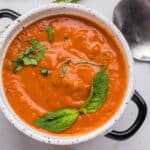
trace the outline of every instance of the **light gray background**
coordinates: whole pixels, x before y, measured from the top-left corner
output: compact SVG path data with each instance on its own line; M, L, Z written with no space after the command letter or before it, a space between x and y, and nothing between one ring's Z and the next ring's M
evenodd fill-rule
M16 129L6 120L0 111L0 150L99 150L129 150L127 149L134 150L148 150L150 146L150 124L149 113L143 125L140 129L135 136L128 140L120 142L108 139L102 136L100 136L86 143L76 145L72 146L57 146L49 145L41 143L29 138L21 133ZM150 64L147 63L135 62L135 87L140 93L148 104L148 108L150 105ZM50 4L51 0L0 0L0 8L9 8L17 11L22 14L33 8L46 4ZM111 20L112 18L112 13L115 6L120 0L81 0L80 4L81 3L102 13ZM130 125L134 119L137 111L135 105L132 103L130 103L125 113L119 122L115 125L114 129L124 129ZM0 19L0 30L7 24L11 22L9 19Z

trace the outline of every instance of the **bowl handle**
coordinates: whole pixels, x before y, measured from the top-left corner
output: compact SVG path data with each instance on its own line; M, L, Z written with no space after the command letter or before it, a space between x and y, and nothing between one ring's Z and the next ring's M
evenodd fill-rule
M8 9L1 9L0 12L0 18L8 17L9 18L13 20L17 19L21 14L18 13L12 10Z
M127 130L121 131L114 131L114 130L107 134L105 136L112 139L117 140L125 140L129 138L135 134L141 126L143 123L146 117L147 113L147 106L144 100L137 91L135 91L133 96L132 99L132 100L136 105L138 109L138 113L137 117L135 121Z

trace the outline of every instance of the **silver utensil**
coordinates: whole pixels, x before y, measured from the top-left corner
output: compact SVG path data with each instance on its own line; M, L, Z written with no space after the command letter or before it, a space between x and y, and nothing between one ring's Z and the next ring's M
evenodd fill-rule
M145 61L150 61L150 0L121 0L114 10L113 16L113 20L116 25L121 31L124 35L129 44L132 51L133 56L136 60Z

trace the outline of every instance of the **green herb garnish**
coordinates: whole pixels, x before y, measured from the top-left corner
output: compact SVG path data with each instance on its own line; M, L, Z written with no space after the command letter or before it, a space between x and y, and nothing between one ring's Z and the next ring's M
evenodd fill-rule
M104 64L100 64L102 63L98 64L96 63L91 61L81 60L76 63L78 64L89 64L95 66L104 66Z
M59 3L62 2L75 3L79 2L81 0L55 0L52 2L57 3L55 2Z
M108 76L107 78L106 70L104 70L102 71L97 73L94 77L92 84L92 86L89 98L86 101L81 108L80 111L84 113L89 113L96 112L102 105L105 99L107 93L108 85Z
M15 68L14 71L14 73L18 72L22 67L23 63L25 65L37 65L37 63L33 58L33 57L35 54L35 50L34 50L31 48L27 48L24 50L25 51L21 53L17 58L17 59L12 62Z
M44 67L42 67L41 70L40 70L42 75L47 76L48 74L48 70Z
M62 70L60 74L60 78L63 78L65 74L67 71L67 66L65 65L69 65L71 62L71 60L68 60L64 62L62 68Z
M52 45L53 39L53 26L51 25L49 25L47 29L48 33L49 41Z
M51 25L47 26L49 27L45 27L40 31L47 31L48 32L48 36L50 44L52 44L53 40L53 26Z
M18 63L14 61L13 63L15 67L15 68L13 72L15 73L19 71L20 69L21 71L22 66Z
M72 126L73 123L75 122L79 115L79 113L84 113L84 114L88 113L92 113L97 111L102 105L103 104L106 97L108 86L108 78L106 72L106 70L103 70L103 71L96 73L92 82L92 86L89 98L86 101L82 106L79 111L75 109L68 108L64 109L61 109L51 113L49 113L42 117L37 119L34 123L37 126L49 131L57 132L61 132L67 129Z
M31 39L27 41L36 49L40 51L43 51L47 49L47 48L36 39Z
M79 114L79 112L75 109L71 109L67 108L65 109L61 109L51 113L47 114L44 116L38 119L34 122L35 125L44 129L48 131L60 132L63 131L71 126L76 120Z
M45 52L43 51L41 51L35 58L35 59L37 62L38 64L45 55Z
M36 60L34 58L24 57L23 60L24 65L31 65L36 66L38 64Z
M13 64L15 68L13 72L15 73L19 71L20 69L21 71L23 60L23 54L20 54L16 60L12 61L12 65Z
M60 74L60 78L63 78L64 76L67 71L67 66L63 65L62 68L62 70Z
M35 39L31 39L27 41L34 47L32 48L26 48L17 58L17 59L12 62L15 68L14 71L14 73L18 72L22 67L22 65L27 65L25 66L29 65L36 66L44 56L45 54L46 47L39 42L39 41ZM36 50L41 51L37 53ZM32 49L34 48L37 50Z
M31 48L26 48L17 58L17 59L12 62L15 68L14 71L14 73L18 72L22 67L22 65L28 66L29 65L36 66L44 56L45 52L43 51L39 52L36 56L36 51Z

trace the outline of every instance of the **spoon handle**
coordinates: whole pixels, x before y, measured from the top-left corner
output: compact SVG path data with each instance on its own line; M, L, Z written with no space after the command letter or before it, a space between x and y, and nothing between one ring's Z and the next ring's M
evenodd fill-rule
M140 45L136 45L136 46L131 48L133 56L136 60L148 62L150 62L150 43L149 45L145 43L144 43Z

